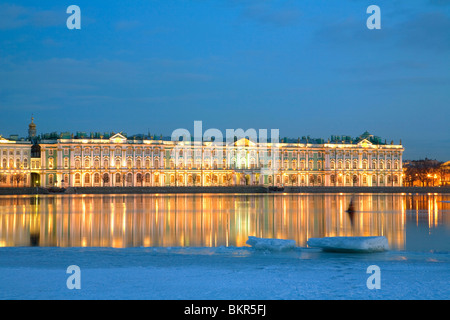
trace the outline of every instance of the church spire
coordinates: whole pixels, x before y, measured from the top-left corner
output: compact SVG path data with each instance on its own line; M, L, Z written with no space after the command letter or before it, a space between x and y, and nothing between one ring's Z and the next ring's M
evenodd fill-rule
M32 139L36 137L36 124L32 121L34 121L34 117L32 115L31 119L31 123L29 125L28 134L28 138Z

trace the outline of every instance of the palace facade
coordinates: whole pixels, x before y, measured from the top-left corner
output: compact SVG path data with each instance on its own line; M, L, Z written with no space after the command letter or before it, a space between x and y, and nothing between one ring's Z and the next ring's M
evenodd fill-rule
M231 143L217 144L211 141L204 141L197 144L159 139L145 135L129 137L121 133L99 135L78 133L74 135L69 133L36 135L36 127L32 120L28 130L29 136L25 139L7 139L0 137L0 187L42 186L75 187L96 186L208 186L255 185L314 186L402 186L402 154L405 148L400 144L389 144L366 132L357 138L343 137L334 137L326 142L312 139L299 139L295 142L284 138L278 143L262 143L245 138L236 139Z

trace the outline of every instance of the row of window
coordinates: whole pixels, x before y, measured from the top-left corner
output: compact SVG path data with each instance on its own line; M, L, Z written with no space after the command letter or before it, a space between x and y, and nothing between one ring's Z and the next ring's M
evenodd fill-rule
M338 175L336 180L335 175L331 175L330 180L331 184L335 184L336 183L341 184L345 183L346 184L356 184L360 181L358 181L358 176L356 175L351 176L349 175ZM385 180L385 176L381 175L378 178L376 175L372 175L372 185L380 184L384 184ZM386 183L388 184L395 183L393 184L398 184L399 180L399 176L397 175L387 175L387 179ZM367 184L367 177L368 176L364 175L362 177L362 181L363 185Z
M199 158L194 167L194 164L192 160L186 163L183 161L177 161L177 165L172 158L169 162L169 169L178 169L191 168L195 167L209 169L210 167L214 169L225 168L240 169L255 169L257 168L255 159L250 159L249 164L244 158L239 164L234 157L228 165L225 158L221 163L217 160L209 161L204 161L203 166ZM314 161L310 160L307 168L304 160L300 161L299 167L296 160L290 161L286 160L282 163L279 159L276 163L277 168L283 169L302 170L308 169L313 171L314 167ZM394 161L393 167L391 161L386 161L386 167L384 161L380 160L378 164L376 160L373 159L371 169L399 169L399 165L398 161ZM133 161L130 159L126 161L126 168L135 168L139 169L152 167L150 160L141 161L143 160L137 158L133 166ZM95 159L92 164L91 159L84 159L83 168L91 168L91 166L96 169L100 169L100 159ZM330 170L339 169L344 169L344 162L339 160L336 167L335 161L330 161ZM345 169L358 169L358 161L356 160L352 162L345 160ZM102 168L106 169L110 167L110 163L109 159L104 159ZM122 168L122 161L119 159L115 159L114 167L118 168ZM81 159L75 159L75 169L81 169ZM316 170L323 170L323 161L317 161ZM153 162L153 168L159 168L160 166L159 159L155 159ZM53 158L49 158L49 168L53 170L54 166ZM64 168L69 168L69 159L64 157ZM362 169L368 169L368 161L362 161ZM272 160L269 160L267 164L267 168L272 168ZM261 160L260 168L266 167Z
M21 161L20 159L16 159L14 162L14 159L10 158L9 161L5 158L3 158L1 164L1 168L4 169L21 169L19 168L27 169L28 167L28 159L26 158Z
M98 173L91 174L93 175L87 174L84 175L84 184L90 184L92 179L93 184L100 184L101 180L105 184L110 183L110 179L113 179L116 184L124 182L131 183L133 182L133 175L129 172L126 176L119 173L112 174L112 178L108 173L101 175ZM149 173L144 174L138 173L136 176L136 181L139 183L143 182L150 183L151 177ZM74 181L76 185L81 184L81 177L82 177L80 173L76 173L74 177ZM69 182L69 175L65 174L64 177L64 182ZM155 183L159 183L159 175L154 175Z
M372 164L371 169L385 169L385 163L382 159L378 162L377 160L372 160ZM358 167L358 161L356 160L352 161L347 160L346 162L345 160L345 169L350 169L350 165L352 164L352 169L357 169ZM335 168L336 170L336 164L334 160L330 161L330 169L334 170ZM362 160L362 169L368 169L368 161L364 160L363 162ZM340 160L337 163L337 169L343 169L343 162L344 161ZM399 169L399 163L398 161L394 161L393 167L394 171ZM392 168L392 164L390 160L389 160L387 161L386 162L386 169L390 169Z
M119 173L113 174L104 173L104 174L95 173L93 174L83 174L83 180L84 184L101 184L99 183L107 184L111 183L111 178L115 184L125 183L129 184L133 183L133 173L123 174ZM270 185L273 181L275 177L276 184L296 184L299 182L305 184L307 178L310 185L316 184L321 185L324 181L322 175L302 175L299 177L295 175L276 176L268 175L268 181ZM354 185L359 183L359 179L357 175L337 175L339 176L331 175L330 180L331 184L339 184ZM393 175L381 176L372 175L372 185L383 184L399 183L399 175ZM200 183L201 175L189 175L186 177L180 174L176 179L177 182L184 183L186 178L188 183L196 182ZM136 181L138 184L143 183L147 184L151 183L151 177L150 173L136 173ZM205 175L205 180L207 183L212 182L216 183L219 179L219 175ZM82 174L76 173L74 177L75 185L81 185ZM233 176L227 175L220 175L221 182L227 181L230 182ZM364 174L361 181L363 185L367 185L368 181L368 177ZM160 183L160 174L154 174L154 183ZM175 183L175 175L170 175L169 179L170 183ZM69 182L69 174L64 174L64 182ZM49 183L54 184L53 175L49 175Z
M123 151L127 151L125 152L130 155L134 153L134 154L139 155L143 154L150 155L152 151L152 149L146 148L145 149L141 148L140 147L136 148L129 147L125 149L119 148L121 147L116 147L114 150L114 154L117 155L121 155ZM91 154L92 151L94 155L100 155L100 148L96 147L92 149L88 147L87 147L82 150L81 146L74 148L74 154L77 155L81 155L82 151L85 155L87 154ZM113 150L107 147L102 149L103 154L108 154L108 156L112 150L113 152ZM68 155L69 153L69 148L64 148L64 155ZM153 149L154 154L158 154L160 151L159 147L155 149Z
M1 153L0 154L4 156L7 156L9 153L9 156L14 156L14 153L17 156L26 156L28 155L28 151L26 150L16 150L10 149L9 151L6 149L2 149Z
M129 155L135 154L136 155L143 155L141 154L149 155L153 152L155 154L159 154L161 150L158 148L153 149L137 147L136 148L130 147L123 149L117 146L114 150L114 155L121 155L124 151ZM325 152L321 151L316 152L308 151L283 151L280 149L276 150L286 158L289 157L294 158L298 157L305 158L307 154L312 159L315 155L318 158L324 158ZM255 155L257 153L264 154L270 157L272 156L272 152L271 148L264 149L264 148L259 149L237 148L231 147L233 148L226 148L226 153L245 154L247 153ZM225 149L218 147L216 148L205 148L199 149L196 153L197 156L201 156L202 151L204 155L212 155L223 154ZM74 150L75 155L81 155L82 151L85 155L88 154L100 155L100 147L91 148L87 147L83 149L77 146ZM358 152L342 151L338 151L336 154L333 150L330 154L330 158L339 157L344 157L358 156ZM177 156L183 157L185 155L192 155L195 149L191 147L187 147L184 149L180 146L180 150L176 150ZM377 152L377 157L400 157L400 152ZM107 147L103 149L103 154L109 154L113 150ZM64 155L69 155L69 148L64 148ZM367 158L369 154L366 152L363 153L363 158ZM53 150L49 148L49 154L53 156ZM171 152L173 149L169 149Z

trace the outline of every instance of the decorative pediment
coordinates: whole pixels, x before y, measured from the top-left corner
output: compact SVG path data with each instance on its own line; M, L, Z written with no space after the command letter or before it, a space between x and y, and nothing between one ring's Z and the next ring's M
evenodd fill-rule
M2 137L1 135L0 137L0 143L6 143L4 144L9 143L9 144L14 143L14 141L11 141Z
M366 139L361 139L363 140L359 141L357 145L362 147L364 148L373 146L373 145L370 141Z
M120 144L125 143L127 142L127 138L122 135L121 133L118 133L109 138L110 142L113 143Z
M239 140L237 140L234 144L235 146L242 147L248 147L255 146L256 144L248 139L247 138L243 138Z

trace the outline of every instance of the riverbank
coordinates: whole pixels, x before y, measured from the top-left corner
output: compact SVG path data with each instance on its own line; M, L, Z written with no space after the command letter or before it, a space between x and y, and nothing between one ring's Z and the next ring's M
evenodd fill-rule
M70 187L64 190L53 189L53 191L46 188L38 187L8 188L0 188L0 195L23 195L46 194L145 194L163 194L186 193L270 193L269 188L264 186L211 186L199 187L191 186L173 187L167 187L78 187L76 188ZM450 187L334 187L314 186L306 187L286 186L283 191L278 193L373 193L411 193L415 194L436 193L450 193Z

